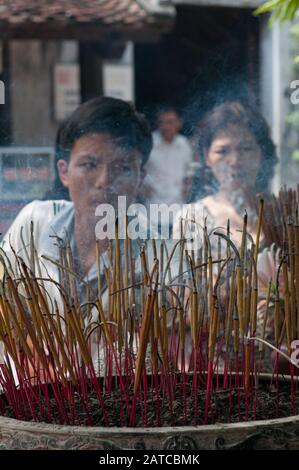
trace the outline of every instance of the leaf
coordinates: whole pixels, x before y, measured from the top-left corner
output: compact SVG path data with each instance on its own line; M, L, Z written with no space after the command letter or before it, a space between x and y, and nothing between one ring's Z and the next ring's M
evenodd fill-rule
M290 32L292 36L297 37L299 38L299 23L295 23L297 24L292 25L290 29Z
M270 24L273 24L274 21L281 21L279 22L291 21L295 17L297 12L299 8L299 0L271 0L266 2L258 8L253 12L254 16L257 16L261 14L272 12L270 20Z
M282 0L269 0L255 10L253 13L255 16L273 11L273 9L277 7L278 5L282 3Z
M290 2L292 3L295 1L293 0L288 0L290 1L286 1L281 5L280 5L275 9L274 10L270 19L270 23L272 24L276 21L280 21L281 23L292 19L292 18L288 16L289 6L290 8ZM297 5L296 4L295 9L297 9Z
M299 111L296 111L289 114L286 119L287 123L288 123L294 126L299 127Z
M286 15L287 16L287 20L291 20L290 21L295 17L297 10L299 6L299 2L297 1L291 1L287 8Z
M282 0L269 0L255 10L253 13L254 16L258 16L258 15L271 12L276 8L282 3Z
M293 150L292 156L292 160L297 161L299 161L299 149L298 149L294 151Z

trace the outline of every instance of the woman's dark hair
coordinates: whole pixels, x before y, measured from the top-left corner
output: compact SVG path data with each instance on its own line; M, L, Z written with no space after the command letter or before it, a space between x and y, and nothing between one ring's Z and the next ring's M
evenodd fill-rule
M123 149L136 150L139 152L142 166L147 162L152 148L152 136L150 127L144 115L137 113L133 104L118 99L107 97L97 97L86 102L79 106L60 126L57 133L55 149L55 164L60 159L69 160L72 148L77 140L84 135L94 133L108 134L113 140L115 144ZM57 169L57 165L55 165L55 179L51 190L43 198L62 199L60 198L69 199L68 191L62 184L59 177Z
M262 157L255 184L256 193L269 193L269 185L274 173L274 167L278 160L275 146L270 136L270 132L268 124L258 110L249 103L243 104L237 101L226 102L214 108L203 117L198 126L197 132L198 150L202 165L206 165L206 159L207 153L217 133L225 130L231 125L235 125L248 128L255 137L258 144L261 150ZM211 187L216 187L212 182Z

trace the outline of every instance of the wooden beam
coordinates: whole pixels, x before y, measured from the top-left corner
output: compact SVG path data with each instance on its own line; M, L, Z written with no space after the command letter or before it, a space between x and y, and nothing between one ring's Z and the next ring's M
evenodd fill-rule
M29 23L18 25L19 26L0 22L0 40L9 40L14 39L31 40L35 39L42 40L67 40L90 41L113 40L113 39L138 42L158 42L162 34L172 32L174 21L170 20L162 23L147 24L133 25L134 26L93 24L92 23L84 24L77 23L71 24L48 23L44 24Z

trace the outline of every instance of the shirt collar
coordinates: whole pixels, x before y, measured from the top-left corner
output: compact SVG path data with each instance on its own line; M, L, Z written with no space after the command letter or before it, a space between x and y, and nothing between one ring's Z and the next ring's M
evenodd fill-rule
M45 255L55 261L59 261L59 243L65 246L69 245L73 253L75 252L74 222L74 206L72 202L69 202L66 206L57 213L52 220L50 225L43 230L41 234L39 251L41 255ZM98 275L96 263L95 262L85 277L83 281L90 281L97 279ZM103 253L101 257L101 271L103 271L103 265L107 266L108 258L107 253Z
M40 238L39 251L41 255L45 255L55 261L59 261L59 245L60 241L64 246L69 245L74 254L75 250L74 223L74 206L73 202L67 202L66 206L61 209L57 214L55 214L49 226L46 226L42 232ZM94 263L85 277L84 280L90 282L98 278L98 272L96 263ZM108 254L107 251L101 254L101 275L104 271L104 267L108 267ZM139 220L140 224L148 229L146 238L148 238L149 232L149 227L147 227L148 219L141 213L139 213ZM132 244L133 252L138 253L138 244L136 242ZM123 254L124 244L122 239L120 241L120 245L121 257Z
M60 241L66 245L69 244L73 250L74 248L74 206L72 202L68 202L65 207L60 210L53 218L49 226L47 225L41 233L39 250L42 255L46 255L56 260L59 260L59 247L58 245Z
M164 145L169 147L178 145L177 144L178 138L178 134L176 135L171 143L166 142L163 138L160 131L158 130L157 130L153 132L153 134L154 142L159 145Z

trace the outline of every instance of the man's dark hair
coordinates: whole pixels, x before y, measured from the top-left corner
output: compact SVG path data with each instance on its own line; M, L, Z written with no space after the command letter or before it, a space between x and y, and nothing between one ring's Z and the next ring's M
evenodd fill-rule
M173 105L169 104L163 104L159 106L156 112L156 115L157 121L161 115L168 113L173 113L180 117L180 113L181 114L178 108Z
M59 130L59 135L56 144L56 160L60 159L69 160L71 151L74 144L79 138L86 134L95 133L108 134L113 140L115 144L121 148L129 150L137 150L140 154L143 166L147 161L152 148L152 137L150 127L145 117L137 112L132 104L118 99L107 97L97 97L86 102L79 106L64 123Z

